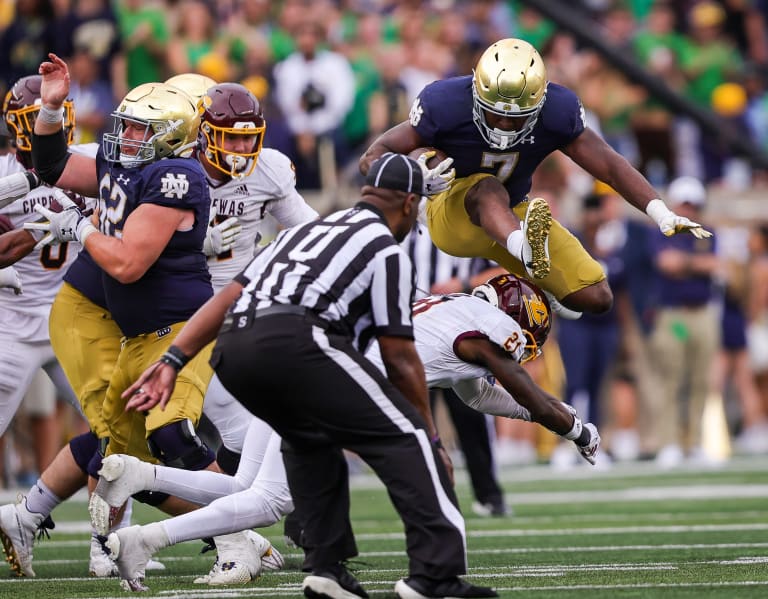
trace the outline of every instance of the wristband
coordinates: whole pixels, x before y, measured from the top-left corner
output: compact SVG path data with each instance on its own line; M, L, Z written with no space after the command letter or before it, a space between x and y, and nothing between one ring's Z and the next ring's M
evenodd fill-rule
M82 224L78 226L77 234L79 241L81 245L85 246L86 239L92 234L98 232L98 230L88 219L84 217Z
M656 198L650 201L647 205L645 210L648 215L658 224L672 212L661 199Z
M178 347L171 345L161 357L160 361L172 367L177 373L189 362L190 358L183 353Z
M437 449L442 449L443 447L440 437L436 434L435 436L430 439L431 444Z
M40 108L39 113L37 118L45 123L54 125L63 122L64 110L63 106L61 106L57 109L52 109L44 104Z
M583 425L581 420L578 416L574 415L574 422L572 427L570 431L562 435L565 439L573 441L579 438L583 429Z

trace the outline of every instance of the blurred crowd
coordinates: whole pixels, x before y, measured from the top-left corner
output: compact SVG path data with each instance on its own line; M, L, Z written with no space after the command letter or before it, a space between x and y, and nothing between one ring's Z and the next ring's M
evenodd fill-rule
M768 453L768 224L733 211L711 223L710 199L767 189L768 174L731 150L720 137L702 130L695 120L670 109L600 55L521 0L149 0L0 0L0 94L18 78L34 73L49 51L66 59L70 67L79 143L98 140L110 123L110 112L130 88L179 73L198 72L218 81L240 81L262 102L267 124L265 145L285 152L295 163L299 188L309 198L326 198L334 208L359 184L358 157L378 134L407 118L410 105L424 85L436 79L470 73L481 52L498 39L515 36L531 42L543 55L549 80L571 87L583 101L589 124L665 193L668 204L715 229L715 243L668 244L643 215L633 214L612 190L592 180L562 156L551 156L536 173L532 194L545 197L562 223L580 235L584 246L604 263L617 299L611 314L557 324L557 339L531 367L538 379L604 428L608 454L615 459L653 458L662 466L674 466L687 459L716 462L733 452ZM572 0L568 4L592 20L605 42L701 109L710 111L727 127L768 153L768 0ZM559 464L558 447L533 427L505 421L497 424L496 455L500 463L517 463L546 458ZM39 465L11 464L6 450L6 472L34 469Z

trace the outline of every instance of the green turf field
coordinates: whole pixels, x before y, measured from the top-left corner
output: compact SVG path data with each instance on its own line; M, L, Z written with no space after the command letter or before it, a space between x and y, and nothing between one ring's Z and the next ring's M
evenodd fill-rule
M596 471L585 465L567 473L556 474L544 466L505 470L501 477L515 515L503 518L476 518L466 509L470 580L495 587L503 598L663 598L768 598L768 458L738 458L719 469L659 471L642 463ZM88 539L85 504L82 498L59 507L53 515L58 525L50 540L40 542L34 547L36 579L10 579L7 567L0 581L0 599L40 599L126 597L115 579L98 580L87 577ZM353 519L361 555L351 567L372 597L393 597L393 583L407 572L402 528L379 483L366 476L355 477L353 496ZM150 574L146 581L151 590L141 597L164 598L301 597L300 554L285 547L279 526L264 533L287 558L287 570L268 574L246 587L212 588L192 584L192 579L210 569L212 554L200 555L201 542L186 543L158 554L167 567L165 572ZM145 522L161 516L156 510L137 505L134 519ZM459 472L458 490L462 507L471 503L463 472Z

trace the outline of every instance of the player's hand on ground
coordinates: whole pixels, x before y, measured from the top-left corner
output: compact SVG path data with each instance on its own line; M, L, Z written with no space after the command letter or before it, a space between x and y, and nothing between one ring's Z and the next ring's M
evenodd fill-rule
M417 160L422 170L424 185L424 195L431 196L448 190L456 176L455 169L450 167L453 163L453 159L449 157L443 160L436 166L430 169L427 165L427 161L437 153L433 150L421 154Z
M216 225L208 227L204 241L203 250L206 256L214 256L232 249L242 229L242 227L236 217L231 217Z
M16 295L20 295L23 292L21 279L17 271L13 266L0 269L0 288L8 288L12 289Z
M135 382L122 393L121 397L128 400L124 410L147 411L159 404L161 409L165 408L175 387L177 372L174 368L162 362L157 361L145 370L136 382Z
M590 431L590 440L584 445L580 445L576 442L575 442L579 451L583 458L593 465L595 464L597 454L600 446L601 438L595 425L591 423L584 424L584 428Z

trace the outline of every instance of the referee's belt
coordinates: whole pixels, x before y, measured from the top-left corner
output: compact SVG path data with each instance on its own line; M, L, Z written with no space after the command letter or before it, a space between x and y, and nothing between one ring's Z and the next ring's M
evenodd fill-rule
M257 310L252 309L245 312L227 314L222 326L222 331L236 331L250 328L256 319L277 315L290 315L301 316L312 323L327 329L331 326L331 323L321 318L314 312L310 309L305 307L291 304L273 304L273 305Z

